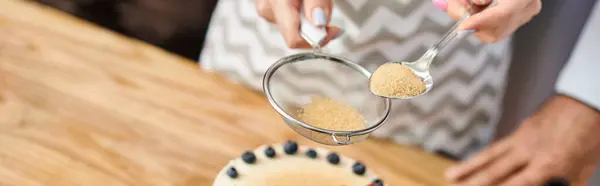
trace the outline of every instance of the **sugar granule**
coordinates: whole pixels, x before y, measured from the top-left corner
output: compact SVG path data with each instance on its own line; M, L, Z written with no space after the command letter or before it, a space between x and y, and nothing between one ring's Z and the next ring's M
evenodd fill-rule
M298 116L300 120L315 127L331 130L344 131L350 131L365 129L365 120L362 114L357 111L351 106L343 102L321 97L313 97L310 104L302 105L298 112Z
M426 86L422 79L415 74L412 70L405 66L401 64L395 63L388 63L379 67L373 74L371 78L370 88L372 92L379 95L391 97L411 97L416 96L422 93L426 90Z

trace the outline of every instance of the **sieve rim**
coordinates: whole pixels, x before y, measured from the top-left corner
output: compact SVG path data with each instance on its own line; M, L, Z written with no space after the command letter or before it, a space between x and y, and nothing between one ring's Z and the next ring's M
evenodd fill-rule
M278 113L286 119L294 124L313 131L321 133L339 136L343 135L349 137L369 134L381 127L389 117L391 110L391 99L380 97L385 103L385 113L383 117L372 126L360 130L348 131L341 131L319 128L305 123L297 119L289 114L275 101L271 93L269 85L271 78L280 67L286 64L298 62L309 59L325 59L334 62L336 62L349 67L359 72L368 78L373 74L363 67L344 58L319 52L306 52L304 53L300 53L287 56L278 60L268 68L263 77L263 91L269 102Z

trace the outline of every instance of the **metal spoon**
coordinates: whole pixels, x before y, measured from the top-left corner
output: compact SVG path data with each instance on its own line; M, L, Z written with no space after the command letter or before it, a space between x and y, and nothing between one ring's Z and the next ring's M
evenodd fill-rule
M470 30L462 31L458 30L459 26L460 25L471 16L471 11L474 4L470 1L470 5L468 6L465 14L441 39L430 48L416 61L412 62L408 62L394 61L385 63L394 63L401 64L411 69L413 73L419 77L425 84L426 89L421 93L415 96L403 97L392 97L385 95L381 95L377 93L371 89L372 93L379 96L394 99L411 99L418 96L422 95L428 92L432 89L433 85L433 80L431 75L429 71L430 65L440 50L453 40L462 38L474 32L474 30ZM372 79L373 75L372 74L369 80L369 87L371 87ZM373 74L376 74L381 67L380 65Z

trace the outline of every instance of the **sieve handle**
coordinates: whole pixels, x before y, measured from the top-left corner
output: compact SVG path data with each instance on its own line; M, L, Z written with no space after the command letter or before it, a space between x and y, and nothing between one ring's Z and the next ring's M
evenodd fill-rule
M315 26L305 17L303 9L301 9L300 22L301 22L300 29L300 33L301 37L310 44L313 49L319 50L321 47L327 36L327 32L325 28L318 28Z
M340 145L346 145L350 144L350 136L348 135L342 135L345 136L345 140L344 141L340 141L337 136L339 136L336 133L332 133L332 137L335 142Z

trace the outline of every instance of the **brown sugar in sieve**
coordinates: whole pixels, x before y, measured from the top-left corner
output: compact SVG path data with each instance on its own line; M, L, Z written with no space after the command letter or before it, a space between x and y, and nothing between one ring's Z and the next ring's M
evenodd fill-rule
M298 118L303 122L319 128L340 131L354 131L364 129L366 123L363 115L356 110L350 105L343 102L321 97L312 97L311 102L300 107L297 114Z

